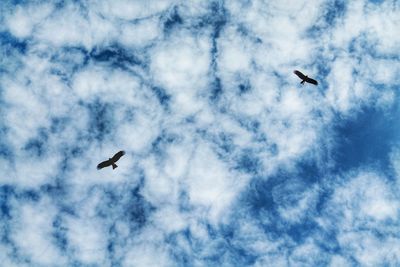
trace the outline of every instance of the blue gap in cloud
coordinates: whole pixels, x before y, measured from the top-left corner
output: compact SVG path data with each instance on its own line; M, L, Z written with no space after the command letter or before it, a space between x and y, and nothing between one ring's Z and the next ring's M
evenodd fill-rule
M181 244L180 239L185 239L189 242L190 240L187 238L190 233L189 234L187 230L179 232L170 234L165 237L165 243L169 245L168 246L172 248L170 251L170 254L174 260L175 264L177 264L177 266L193 266L194 264L192 255L187 251L185 247L182 248Z
M306 238L314 233L318 228L316 222L311 218L307 216L303 218L301 222L290 223L281 218L277 208L285 208L286 204L290 206L297 203L300 199L298 195L312 186L316 183L319 183L324 171L324 167L318 166L316 162L309 160L298 163L295 171L291 172L281 171L274 176L267 179L255 178L250 184L248 191L244 193L242 200L247 213L249 214L260 223L268 235L272 240L281 238L284 235L288 235L294 242L302 243ZM293 182L298 185L293 186Z
M337 255L341 253L342 249L337 238L337 233L338 229L336 228L332 228L334 229L319 231L318 234L313 236L315 242L319 247L319 248L327 253L331 254L335 254Z
M377 168L391 178L393 173L390 167L390 155L393 145L399 144L400 128L398 121L400 110L398 101L394 106L386 110L380 109L373 107L365 107L353 118L342 121L339 120L335 129L337 138L337 142L333 157L335 161L335 167L333 171L338 173L365 166L371 166Z
M246 247L242 245L242 238L246 239L246 237L238 235L237 230L239 227L235 224L223 224L218 227L218 231L214 231L214 235L212 236L213 242L217 243L214 249L214 254L207 258L210 264L216 265L217 263L221 263L221 260L225 262L222 263L228 263L229 266L249 266L254 264L259 256L255 253Z
M255 253L251 251L250 251L245 247L241 247L234 244L229 244L229 251L230 261L234 264L238 266L253 266L259 256Z
M71 161L75 158L80 157L84 154L85 150L85 146L87 146L86 142L81 142L82 139L86 138L86 136L80 136L76 142L70 142L65 144L60 150L63 160L59 162L58 171L58 176L62 176L71 169L72 165L71 166ZM57 183L56 186L60 186Z
M20 192L19 192L15 195L17 199L19 199L25 202L37 202L39 201L41 197L40 192L35 190L29 189L25 190L24 190Z
M247 149L243 149L245 150L242 150L236 162L236 165L235 169L236 169L243 172L248 173L255 175L258 173L262 166L257 156L253 151Z
M89 55L92 60L99 62L104 62L109 64L114 67L117 67L123 69L127 69L126 65L141 65L144 63L140 60L133 54L128 51L117 45L101 48L97 48L91 51Z
M88 10L88 6L84 0L67 0L69 1L63 0L55 0L52 2L55 2L55 8L58 9L63 9L68 8L71 3L74 4L74 7L78 7L78 11L84 16L87 17Z
M247 81L248 82L240 83L238 87L239 91L239 95L242 95L250 91L251 90L251 86L249 82Z
M346 11L346 1L344 0L336 0L332 2L328 2L328 4L325 11L324 21L329 25L332 26L336 23L339 18L343 17Z
M321 23L318 23L310 27L306 30L306 35L312 38L319 39L321 35L322 35L331 28L334 27L338 20L344 16L347 8L345 0L335 0L333 1L328 1L323 7L322 13L324 14L321 19Z
M183 20L179 14L177 5L175 7L171 9L168 13L164 22L164 32L166 33L170 33L173 29L175 27L182 24L183 22Z
M64 180L59 177L54 177L51 183L47 183L40 186L40 192L49 196L53 201L57 202L65 197L67 193L67 191L64 185Z
M27 41L16 38L7 31L2 31L4 32L0 32L0 46L2 50L2 52L6 55L12 52L10 51L12 50L16 50L21 53L25 53L27 49L28 43L27 45Z
M210 13L205 17L203 19L199 26L211 26L212 28L211 41L212 39L211 58L212 59L211 66L211 70L215 76L218 68L217 64L218 56L218 51L217 42L221 32L227 21L227 13L223 5L223 2L217 1L213 1L210 5ZM215 77L213 81L210 86L211 91L210 100L215 101L219 100L220 95L223 93L221 81L218 77Z
M222 225L220 228L220 233L222 237L223 237L225 241L223 249L224 249L224 254L229 254L229 260L233 265L238 266L252 266L260 255L259 255L241 244L241 242L235 242L236 229L233 228L232 225ZM239 236L239 239L247 237Z
M260 123L256 118L247 116L241 116L236 118L237 122L241 125L240 126L253 133L257 133L259 131L261 123L260 125Z
M329 87L327 80L327 77L331 71L331 66L330 64L326 64L326 58L324 58L324 53L323 49L319 49L316 55L313 63L317 71L317 72L313 74L318 81L319 85L318 86L318 90L322 92L325 92ZM314 66L309 66L312 67Z
M42 156L46 153L48 137L49 137L45 128L40 128L38 131L37 136L28 140L23 149L28 152L32 155L37 157L41 157Z
M385 1L383 0L368 0L368 2L370 2L374 4L378 4L379 5Z
M51 54L50 61L54 63L51 69L50 68L50 73L59 77L65 84L70 85L71 83L71 78L76 71L87 65L89 61L89 53L85 48L81 47L64 47L60 49L55 53Z
M238 74L236 80L237 78L237 83L235 93L239 96L246 95L250 90L251 92L252 87L251 83L248 78L249 77L242 77L243 75Z
M210 87L211 91L210 100L215 101L217 101L222 93L223 91L221 82L220 78L216 77L212 83L211 82Z
M221 159L229 157L234 153L235 149L236 148L234 143L233 142L233 138L232 134L230 134L223 132L221 132L216 135L211 135L212 138L212 142L216 145L215 149L217 154Z
M0 134L2 138L0 140L0 158L3 158L12 161L14 158L14 154L12 149L8 143L7 144L6 135L6 130L2 130L0 125ZM3 129L5 129L4 127Z
M173 133L169 133L163 130L161 134L152 142L152 152L153 152L158 156L163 156L165 150L168 145L173 143L178 140L179 136Z
M89 136L94 138L101 142L109 135L114 131L114 121L113 117L114 115L113 108L110 104L102 102L98 99L92 102L85 105L88 109L90 117L89 122L88 128L88 132Z
M62 251L66 251L68 245L68 241L67 234L68 229L63 220L61 215L57 215L53 221L52 225L53 231L52 230L53 243Z
M124 204L124 195L126 192L123 188L122 190L112 186L97 186L97 189L100 189L101 193L101 201L95 208L96 212L96 216L104 220L115 220L116 217L120 216L119 212Z
M118 247L122 245L123 246L127 245L126 244L126 240L122 241L121 239L125 238L124 237L120 237L115 223L113 223L110 227L109 229L107 245L107 249L108 257L110 262L110 266L117 267L121 267L123 266Z
M107 242L107 251L110 255L111 258L114 258L115 250L115 241L116 241L118 237L118 233L116 229L115 223L113 223L109 228L108 235L109 233L109 238Z
M10 230L12 229L11 225L12 221L12 205L13 207L12 201L15 200L15 187L8 185L0 186L0 241L2 245L6 246L11 247L11 253L13 257L17 257L16 252L17 250L13 240L11 237L12 234Z
M360 60L361 57L365 56L365 53L373 54L371 52L375 50L374 43L372 43L369 39L367 34L366 33L362 33L357 36L353 38L352 39L349 43L347 48L349 53L355 58L359 60Z
M237 230L242 220L248 220L252 221L260 227L268 237L269 241L280 240L286 240L290 239L286 246L289 251L292 250L293 242L297 244L301 244L311 237L316 240L321 249L329 253L338 253L340 250L334 230L325 230L320 228L312 216L304 216L299 222L289 222L279 216L278 208L285 208L285 203L289 203L298 201L296 195L301 193L315 183L319 182L319 178L323 175L324 169L319 167L310 161L301 163L297 168L297 172L289 173L282 172L266 180L259 178L252 181L247 192L245 192L239 202L238 213L238 217L232 216L232 222L224 226L224 236L238 251L243 250L244 252L240 260L247 259L250 263L253 257L259 257L259 255L252 255L242 243L235 240L241 240L242 236ZM303 182L300 186L294 187L290 184L295 180L299 180ZM279 192L278 202L276 192L277 188ZM312 206L309 213L314 214Z
M143 185L144 177L142 177L142 181L140 185L130 190L130 196L129 201L124 208L125 219L128 220L130 226L132 230L136 230L140 229L146 225L148 218L152 212L153 212L157 209L141 195L140 191Z
M171 97L166 91L166 90L160 87L155 86L151 88L153 92L156 96L159 102L163 107L164 109L168 109L170 103Z
M227 13L223 5L223 1L213 1L210 5L210 13L207 22L212 25L213 29L213 33L212 36L213 42L220 37L219 36L222 29L225 25L227 21ZM215 48L216 44L217 43L213 43L213 48Z
M11 219L11 210L10 199L15 193L15 189L13 186L7 185L2 185L4 186L0 186L0 215L1 220L4 220Z
M53 135L54 134L62 133L66 128L70 122L71 120L71 118L65 117L53 117L52 119L51 117L50 131Z

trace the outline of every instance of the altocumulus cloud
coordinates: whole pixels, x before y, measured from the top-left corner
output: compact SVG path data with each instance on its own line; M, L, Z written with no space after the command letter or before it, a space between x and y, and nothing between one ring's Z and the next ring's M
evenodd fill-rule
M400 5L398 1L195 1L20 1L4 0L0 6L0 260L3 266L390 266L400 265L400 182L399 97ZM121 149L128 153L118 162L118 169L96 170L96 164ZM292 72L294 68L318 78L319 86L301 86Z

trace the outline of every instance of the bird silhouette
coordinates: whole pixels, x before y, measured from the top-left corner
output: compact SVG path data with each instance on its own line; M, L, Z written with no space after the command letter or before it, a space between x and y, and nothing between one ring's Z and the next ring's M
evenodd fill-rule
M97 169L101 169L110 166L114 169L118 167L115 163L116 162L124 155L125 155L125 151L118 151L113 157L108 159L108 160L102 162L97 165Z
M295 70L294 73L295 74L301 79L302 79L301 84L304 84L304 82L310 83L316 85L318 85L318 82L315 80L311 78L310 78L299 71L297 70Z

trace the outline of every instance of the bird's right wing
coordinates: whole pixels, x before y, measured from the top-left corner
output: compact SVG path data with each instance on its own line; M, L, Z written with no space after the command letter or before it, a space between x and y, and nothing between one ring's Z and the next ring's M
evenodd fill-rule
M110 166L112 163L111 164L110 160L105 160L107 161L104 161L100 163L97 165L97 169L102 169L102 168Z
M301 79L303 80L307 78L306 77L304 74L297 70L295 70L294 73L295 74Z

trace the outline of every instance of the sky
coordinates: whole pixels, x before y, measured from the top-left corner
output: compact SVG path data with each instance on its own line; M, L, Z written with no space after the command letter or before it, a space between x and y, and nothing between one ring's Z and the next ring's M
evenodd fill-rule
M324 1L248 0L239 1L117 0L32 1L2 0L0 6L0 260L4 266L339 266L400 266L400 56L400 2L387 0ZM98 164L120 150L127 151L115 168L95 169ZM319 85L304 84L292 73L296 68L319 81Z

